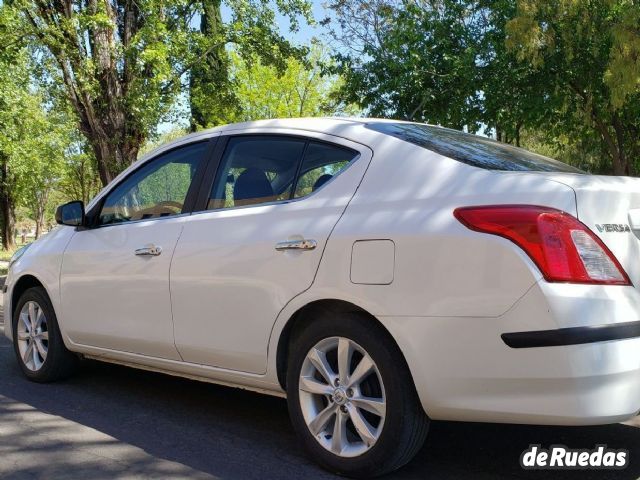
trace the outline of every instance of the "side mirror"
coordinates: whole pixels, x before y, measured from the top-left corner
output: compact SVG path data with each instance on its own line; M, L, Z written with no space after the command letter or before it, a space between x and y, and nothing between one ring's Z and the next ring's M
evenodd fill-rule
M85 222L85 213L83 201L73 201L62 205L57 208L55 216L56 221L58 224L70 226L83 226Z

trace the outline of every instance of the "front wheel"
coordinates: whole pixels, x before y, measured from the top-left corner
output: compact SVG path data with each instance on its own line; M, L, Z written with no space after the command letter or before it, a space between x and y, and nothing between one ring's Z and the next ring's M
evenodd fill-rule
M422 445L427 433L429 421L420 404L405 360L387 333L370 319L357 313L345 314L332 314L326 313L293 335L287 381L289 411L295 429L313 458L333 473L357 477L370 477L384 474L401 467L413 458Z
M41 287L34 287L25 291L19 299L14 311L13 322L13 334L14 348L20 367L27 378L37 382L50 382L64 378L73 373L78 362L78 357L65 347L57 322L57 318L46 291Z

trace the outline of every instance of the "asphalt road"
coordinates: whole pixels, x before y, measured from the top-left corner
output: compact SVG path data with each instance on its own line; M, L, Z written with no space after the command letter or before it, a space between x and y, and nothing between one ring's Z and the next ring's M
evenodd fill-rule
M290 427L285 401L236 389L217 386L95 362L87 362L78 375L68 381L46 385L34 384L22 378L9 343L3 336L0 340L0 479L116 479L133 478L308 479L337 478L322 471L306 458ZM388 479L563 479L635 479L640 477L640 418L627 425L569 428L439 422L433 422L426 445L413 462ZM594 448L596 444L606 444L612 448L624 448L630 451L630 466L622 471L523 471L519 465L520 453L531 444L563 444L571 448Z

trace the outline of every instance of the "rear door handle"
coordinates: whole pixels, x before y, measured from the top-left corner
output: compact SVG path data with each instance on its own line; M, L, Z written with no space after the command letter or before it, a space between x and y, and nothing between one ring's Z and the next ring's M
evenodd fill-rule
M162 253L162 249L160 246L156 246L152 244L150 244L135 250L135 255L140 256L158 256Z
M293 250L312 250L316 248L317 244L316 240L310 239L300 239L296 240L291 240L279 242L276 244L275 249L278 251Z

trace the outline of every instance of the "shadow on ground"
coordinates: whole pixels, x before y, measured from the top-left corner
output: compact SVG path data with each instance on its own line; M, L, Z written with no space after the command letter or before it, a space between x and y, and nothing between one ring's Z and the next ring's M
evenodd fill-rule
M172 461L171 467L153 468L142 460L124 458L118 459L127 472L145 477L169 478L171 473L180 476L176 464L221 478L237 479L260 478L331 478L304 457L290 426L285 401L236 389L215 386L173 377L88 361L78 376L65 382L48 385L33 384L23 379L12 356L11 347L6 340L0 340L0 394L9 400L0 403L0 423L7 410L19 409L21 404L92 428L112 438L108 443L133 445L152 457ZM569 428L434 422L425 447L409 466L388 478L407 479L428 478L441 479L473 478L574 479L635 479L640 477L640 429L622 424L599 427L573 427ZM630 466L622 471L523 471L519 465L520 454L530 444L564 444L571 448L594 448L596 444L606 444L612 448L624 448L630 450ZM114 472L88 460L78 466L77 478L107 479L115 477ZM14 449L34 450L32 436L21 434L18 428L12 438L0 437L0 443L11 442ZM53 428L50 422L30 425L37 437L39 429ZM40 443L33 453L43 449L57 449L56 444ZM66 468L63 461L58 468Z

